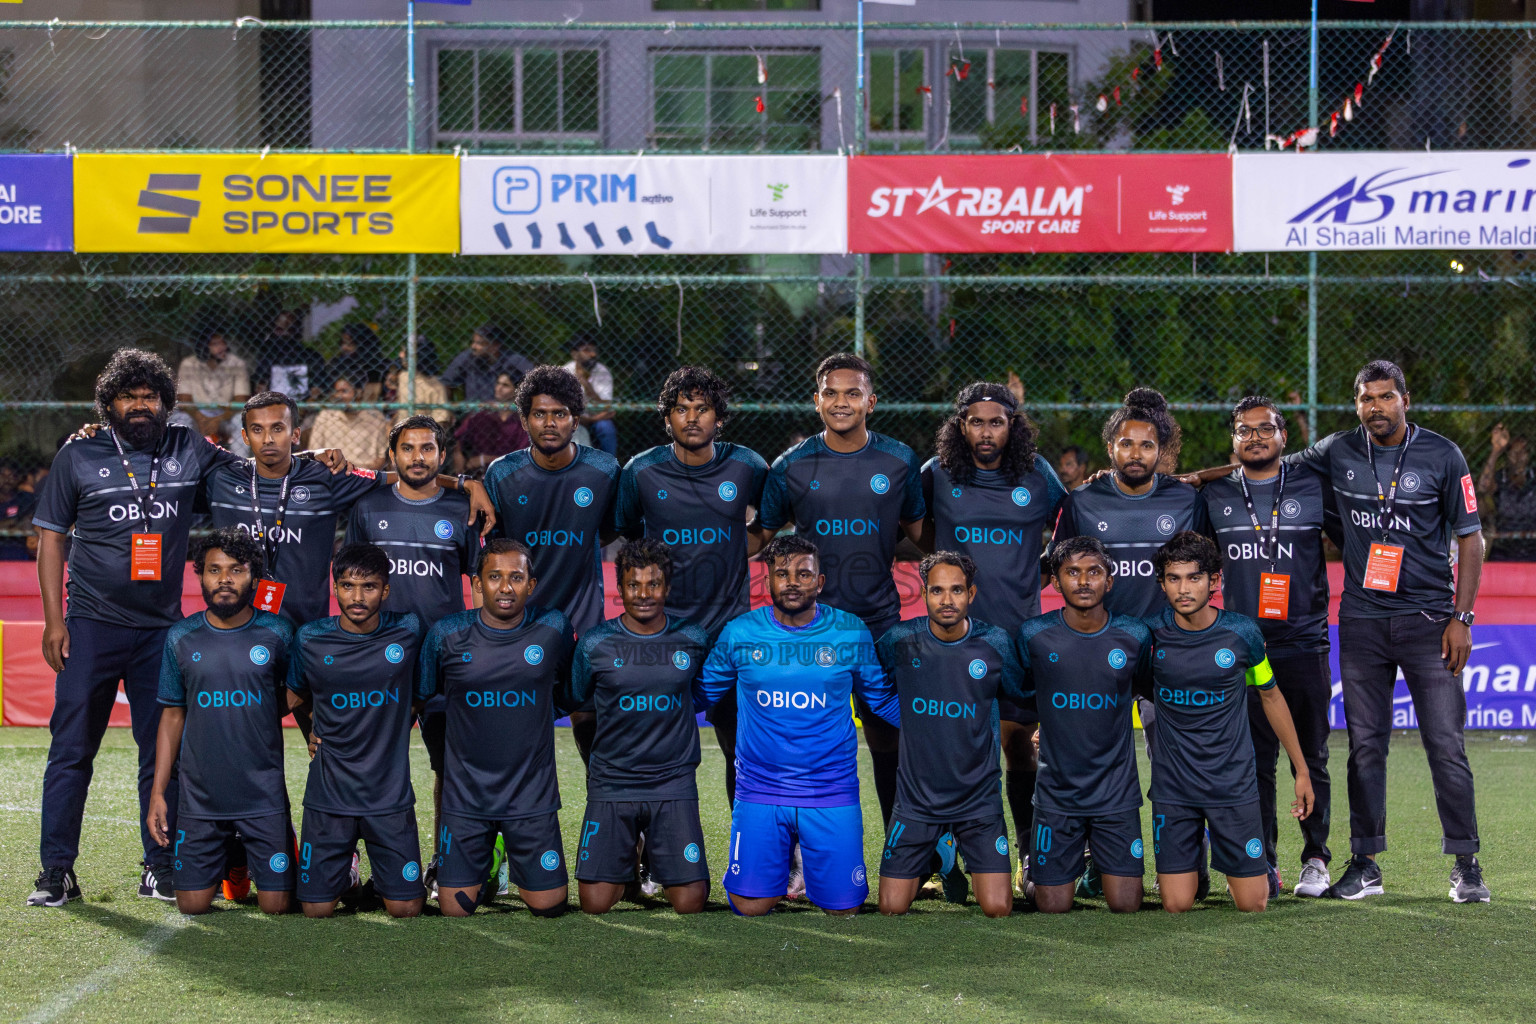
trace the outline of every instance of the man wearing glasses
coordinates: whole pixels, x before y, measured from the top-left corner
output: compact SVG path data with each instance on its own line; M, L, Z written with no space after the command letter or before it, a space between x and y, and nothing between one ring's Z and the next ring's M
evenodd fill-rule
M1232 420L1233 448L1239 467L1204 487L1203 496L1226 563L1221 582L1225 607L1258 621L1278 687L1288 706L1311 778L1316 801L1310 814L1300 821L1303 841L1300 878L1294 889L1296 896L1321 897L1328 888L1330 789L1327 767L1331 687L1328 628L1329 591L1322 541L1325 517L1337 524L1334 498L1326 480L1308 466L1281 463L1287 439L1285 417L1270 399L1248 396L1235 405ZM1280 878L1275 850L1278 834L1275 779L1279 745L1254 692L1249 695L1249 722L1257 763L1264 850L1269 868L1271 898L1280 894Z

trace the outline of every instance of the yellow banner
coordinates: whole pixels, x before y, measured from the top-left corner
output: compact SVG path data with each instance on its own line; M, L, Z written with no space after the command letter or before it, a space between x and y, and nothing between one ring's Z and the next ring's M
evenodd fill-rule
M451 155L273 155L79 154L74 167L76 252L452 253L457 250L459 235L459 172Z

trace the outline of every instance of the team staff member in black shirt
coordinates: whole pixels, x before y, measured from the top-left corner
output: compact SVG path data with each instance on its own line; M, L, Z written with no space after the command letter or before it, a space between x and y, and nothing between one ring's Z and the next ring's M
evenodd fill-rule
M1463 743L1466 703L1461 676L1472 647L1471 628L1483 554L1474 483L1463 454L1452 441L1407 421L1409 393L1400 367L1380 359L1367 364L1356 376L1354 391L1360 428L1333 434L1286 461L1308 465L1327 478L1337 499L1342 521L1346 581L1340 609L1340 662L1350 743L1349 774L1352 862L1328 895L1353 900L1383 892L1382 873L1374 857L1386 848L1386 765L1396 676L1403 673L1429 764L1443 833L1442 852L1455 856L1450 893L1455 902L1487 902L1490 898L1476 854L1479 848L1473 779ZM1453 574L1448 552L1454 542L1459 572Z

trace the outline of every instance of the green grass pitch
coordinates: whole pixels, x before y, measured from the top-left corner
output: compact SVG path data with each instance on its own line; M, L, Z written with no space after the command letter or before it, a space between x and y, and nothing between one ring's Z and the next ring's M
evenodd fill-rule
M976 909L923 900L908 918L833 920L804 905L754 922L731 916L717 884L710 911L693 919L624 903L608 917L535 920L512 899L461 922L431 916L399 922L375 912L322 921L264 918L253 906L224 909L196 921L136 894L138 856L133 746L126 730L111 730L97 765L78 867L87 899L62 911L24 907L36 870L39 794L48 738L44 730L0 729L0 1019L43 1021L267 1022L580 1021L986 1021L1210 1022L1531 1021L1536 1016L1536 739L1523 734L1468 734L1492 906L1455 906L1447 899L1449 860L1438 853L1438 830L1424 757L1414 734L1394 736L1390 766L1390 851L1382 857L1388 894L1359 904L1278 899L1264 915L1239 915L1217 876L1211 901L1178 919L1155 906L1133 917L1115 917L1093 901L1061 919L1025 912L990 922ZM708 856L716 877L724 864L728 820L720 755L707 729L700 783ZM567 731L559 731L566 851L574 851L584 793L581 767ZM1344 742L1334 738L1336 872L1348 851ZM877 874L880 838L864 753L867 862ZM304 752L290 729L287 773L296 808L304 780ZM1283 824L1281 853L1288 884L1295 879L1298 831ZM418 794L431 792L420 742L412 749ZM422 814L424 850L431 820Z

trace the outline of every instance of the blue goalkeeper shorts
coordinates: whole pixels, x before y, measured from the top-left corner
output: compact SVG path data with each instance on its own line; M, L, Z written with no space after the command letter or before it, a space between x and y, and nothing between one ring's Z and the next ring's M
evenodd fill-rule
M745 898L784 896L788 885L793 845L799 843L807 899L825 910L847 910L861 906L868 896L861 808L858 804L832 807L799 807L738 801L734 804L727 871L722 882L728 893Z

